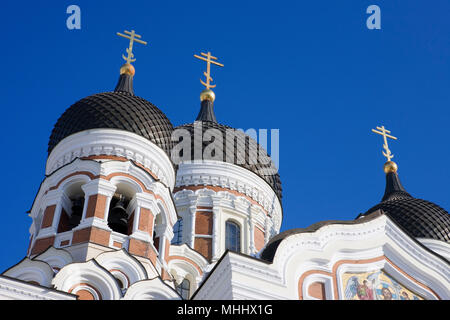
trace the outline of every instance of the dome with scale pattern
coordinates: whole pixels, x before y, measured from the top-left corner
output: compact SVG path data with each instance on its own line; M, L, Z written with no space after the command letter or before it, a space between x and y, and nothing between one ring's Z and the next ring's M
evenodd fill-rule
M48 153L50 154L57 144L65 138L71 135L85 130L106 128L123 130L134 133L147 139L155 144L162 149L169 155L172 147L171 136L173 131L173 127L170 121L163 112L154 105L146 100L134 95L132 87L132 78L126 74L120 76L119 82L114 92L108 92L96 94L82 99L74 104L64 112L55 125L50 138L48 146Z

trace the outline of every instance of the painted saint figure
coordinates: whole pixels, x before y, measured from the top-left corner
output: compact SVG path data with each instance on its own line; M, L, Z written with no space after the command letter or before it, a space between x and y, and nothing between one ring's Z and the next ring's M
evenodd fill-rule
M373 300L373 290L367 285L368 283L366 279L365 281L364 279L363 284L358 284L357 291L358 298L361 300Z
M388 287L383 287L381 290L382 296L384 300L392 300L392 294Z

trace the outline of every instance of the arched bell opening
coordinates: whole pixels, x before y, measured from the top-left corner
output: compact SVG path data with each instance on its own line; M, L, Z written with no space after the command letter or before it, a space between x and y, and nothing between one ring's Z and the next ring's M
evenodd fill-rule
M163 219L162 213L158 213L155 218L154 223L153 242L153 244L155 248L158 252L159 254L162 244L162 238L164 230Z
M133 231L133 223L135 212L136 204L134 200L137 192L140 192L136 185L129 181L125 180L113 181L116 187L115 193L111 199L109 207L108 218L108 226L115 232L125 235L131 235Z
M82 218L85 202L85 195L81 185L85 184L83 181L73 183L65 189L63 196L63 203L59 220L57 233L61 233L69 231L78 226Z
M108 226L114 231L122 234L127 235L131 234L132 225L132 221L129 220L130 216L127 210L131 199L125 195L120 193L115 193L111 200L110 209L108 215Z

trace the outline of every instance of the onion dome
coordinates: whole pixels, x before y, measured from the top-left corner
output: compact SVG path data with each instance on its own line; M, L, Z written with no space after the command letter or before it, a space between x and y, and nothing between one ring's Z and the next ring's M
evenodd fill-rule
M415 238L423 238L439 240L450 243L450 216L448 212L439 206L429 201L415 198L410 195L404 188L401 183L397 171L397 166L393 161L388 161L384 167L386 175L386 186L384 195L381 202L358 217L366 216L380 209L396 223L408 233Z
M64 112L55 125L50 137L48 148L49 155L59 142L70 135L86 130L106 128L123 130L134 133L147 139L155 144L169 154L172 145L171 138L173 127L170 121L163 112L154 105L146 100L134 95L133 86L134 67L128 63L121 67L119 81L114 91L96 94L82 99L74 104Z
M217 160L216 154L209 154L204 150L211 142L207 141L202 143L202 152L195 152L195 137L194 133L195 129L201 127L203 136L207 130L212 129L218 130L221 134L223 138L223 161L234 164L253 172L269 184L279 199L281 200L282 196L282 190L280 177L276 168L272 160L264 149L253 139L240 130L218 123L214 111L214 104L215 96L213 91L207 89L202 92L200 97L201 101L201 106L200 111L194 123L186 124L180 126L175 129L187 129L191 135L191 160ZM231 131L234 135L233 144L227 142L226 135ZM245 150L242 150L242 146L245 146Z

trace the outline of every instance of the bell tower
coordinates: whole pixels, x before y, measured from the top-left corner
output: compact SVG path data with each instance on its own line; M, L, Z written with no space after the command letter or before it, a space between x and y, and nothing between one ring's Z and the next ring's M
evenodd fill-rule
M133 81L135 69L130 63L135 61L133 50L133 43L147 44L133 30L117 35L131 40L126 55L122 56L126 62L121 68L119 80L114 91L97 94L81 99L64 112L55 125L50 138L45 176L30 211L33 222L30 229L31 235L28 256L33 257L45 251L48 247L63 248L73 256L75 262L85 262L103 252L113 249L123 249L163 275L168 276L167 265L170 242L173 236L172 228L178 218L171 196L175 183L175 171L169 156L173 127L168 118L156 106L134 94Z
M267 152L253 139L240 130L218 123L214 111L215 93L210 89L216 87L212 83L211 64L223 67L210 52L194 56L207 63L205 75L207 81L199 80L205 88L200 95L200 110L195 122L177 127L173 136L181 138L172 150L172 159L179 159L174 198L180 219L175 227L177 244L185 243L200 253L210 262L215 262L228 250L255 256L280 229L282 220L281 185L279 174ZM184 144L187 140L191 141L189 145Z

